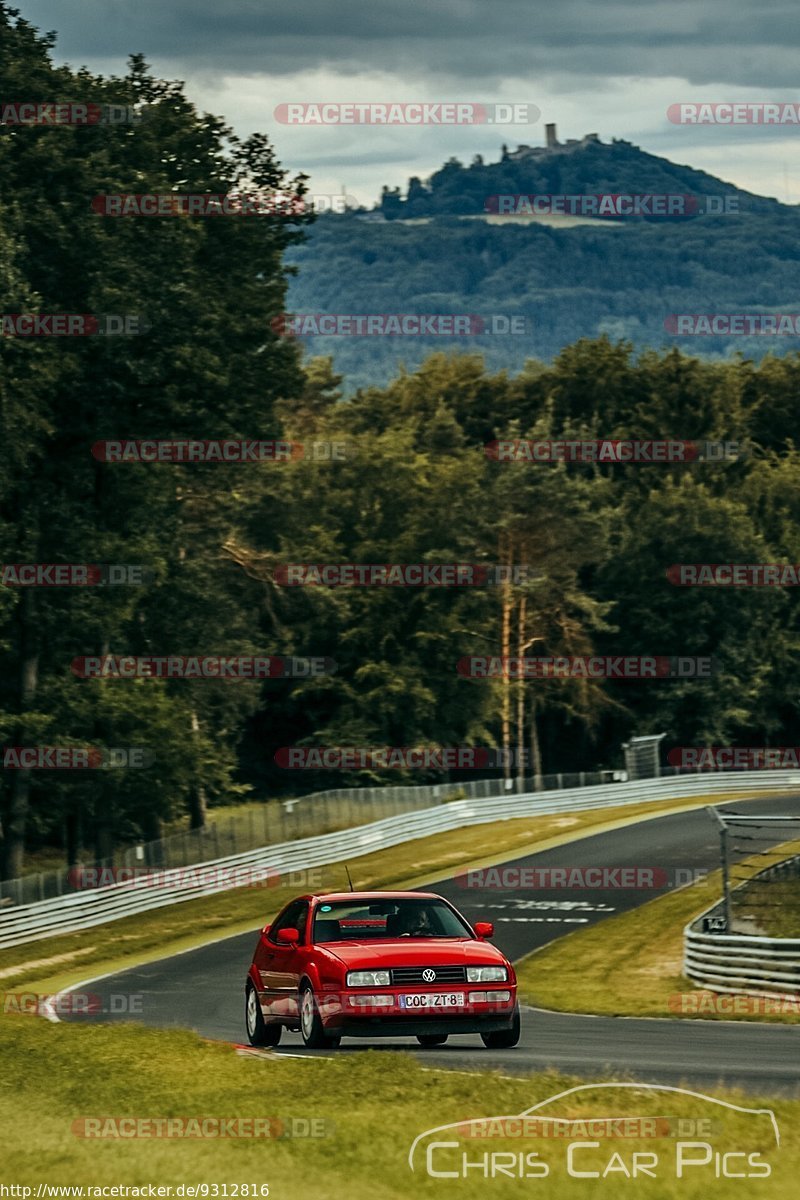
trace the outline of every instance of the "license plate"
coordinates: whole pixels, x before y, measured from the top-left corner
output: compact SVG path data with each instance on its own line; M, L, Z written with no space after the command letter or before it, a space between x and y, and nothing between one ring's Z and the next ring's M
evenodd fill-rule
M420 992L422 993L404 994L400 996L400 1007L408 1009L434 1009L458 1007L464 1005L464 993L451 992L447 993L442 993Z

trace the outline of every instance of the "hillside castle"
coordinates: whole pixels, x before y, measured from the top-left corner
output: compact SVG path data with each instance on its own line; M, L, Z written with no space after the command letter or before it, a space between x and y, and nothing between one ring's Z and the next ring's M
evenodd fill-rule
M546 143L544 147L533 147L526 145L519 145L516 151L510 153L504 146L503 161L515 161L521 159L548 155L555 151L567 152L592 144L602 144L597 133L589 133L580 139L569 138L565 143L560 143L557 138L556 123L545 124L545 135Z

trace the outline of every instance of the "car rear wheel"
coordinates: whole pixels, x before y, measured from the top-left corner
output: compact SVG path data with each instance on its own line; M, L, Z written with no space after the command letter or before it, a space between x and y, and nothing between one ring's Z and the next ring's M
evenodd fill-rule
M274 1046L279 1043L283 1027L277 1023L266 1023L262 1014L257 992L252 983L248 982L246 990L245 1013L248 1038L251 1044L255 1046Z
M316 1049L329 1048L336 1048L340 1042L340 1036L327 1034L323 1025L315 995L311 987L307 984L300 992L300 1029L304 1043L307 1047Z
M482 1041L487 1048L494 1049L510 1048L516 1046L520 1039L520 1015L518 1007L514 1013L511 1029L481 1034Z
M418 1034L417 1039L418 1043L424 1048L430 1048L442 1045L446 1043L448 1039L448 1034Z

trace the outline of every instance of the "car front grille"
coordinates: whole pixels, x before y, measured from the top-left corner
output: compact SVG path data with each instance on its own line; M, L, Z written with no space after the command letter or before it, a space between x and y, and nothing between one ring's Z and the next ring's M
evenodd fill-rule
M459 965L450 966L425 966L391 969L391 978L392 984L399 985L422 984L457 983L466 981L466 967ZM425 979L422 974L427 971L435 971L435 979Z

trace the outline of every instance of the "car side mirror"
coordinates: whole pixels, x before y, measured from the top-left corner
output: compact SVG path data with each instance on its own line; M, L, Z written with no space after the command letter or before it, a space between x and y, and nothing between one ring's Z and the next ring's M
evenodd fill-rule
M476 922L474 928L477 938L482 939L491 939L494 934L494 928L492 922Z
M297 945L300 939L299 931L295 928L287 927L277 930L276 939L280 944Z

